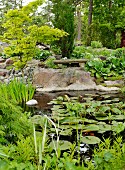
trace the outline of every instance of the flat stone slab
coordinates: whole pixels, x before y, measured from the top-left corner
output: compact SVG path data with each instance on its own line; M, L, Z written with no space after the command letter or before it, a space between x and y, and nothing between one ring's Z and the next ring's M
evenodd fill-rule
M123 85L124 85L124 80L113 80L115 81L107 80L109 81L104 81L104 83L108 86Z
M87 59L64 59L60 60L55 60L53 61L55 65L56 64L64 64L77 63L85 63L89 60Z
M96 85L92 87L93 86L87 86L80 84L72 84L71 86L65 87L59 88L61 87L56 88L58 87L54 88L56 87L46 88L37 88L36 91L40 93L41 92L52 92L67 91L89 91L93 90L98 91L110 93L112 92L115 93L119 93L117 92L121 89L117 87L105 87L101 85Z

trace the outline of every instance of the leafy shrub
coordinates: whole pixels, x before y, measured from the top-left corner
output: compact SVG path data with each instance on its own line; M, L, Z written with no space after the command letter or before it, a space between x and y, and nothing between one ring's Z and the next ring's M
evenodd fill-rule
M55 44L54 46L52 43L51 49L53 53L57 55L61 55L61 51L60 47L59 47Z
M122 140L119 136L119 138L117 138L115 142L114 142L112 147L111 142L109 139L104 140L106 141L102 143L99 146L99 148L94 150L94 156L93 154L94 158L95 166L95 170L107 170L111 169L112 170L112 169L119 170L123 170L125 166L125 143L123 144L122 145Z
M101 42L97 41L92 41L91 43L91 47L94 48L102 48L103 46Z
M45 60L51 55L52 55L50 51L48 50L37 50L36 55L34 58L40 60Z
M30 115L23 113L21 107L17 106L17 102L16 104L12 99L10 100L8 100L2 96L0 98L0 142L3 143L16 142L18 138L19 138L23 135L26 136L31 134L32 132L32 124L30 120L28 118Z
M76 46L78 47L74 47L76 48L74 49L72 54L72 58L77 58L78 59L83 58L90 59L94 57L92 49L90 51L87 47L83 46Z
M119 48L114 51L114 56L119 57L117 58L124 57L125 59L125 48Z
M54 69L59 67L55 64L54 63L53 61L56 59L53 58L49 58L44 62L47 67L50 68L54 68Z
M86 63L86 70L91 72L93 77L94 75L96 78L100 78L107 79L109 77L117 77L115 78L119 77L119 75L123 76L125 68L125 62L124 57L121 56L120 58L114 57L116 56L112 56L107 58L105 58L107 59L103 61L101 60L96 58L96 59L89 61Z

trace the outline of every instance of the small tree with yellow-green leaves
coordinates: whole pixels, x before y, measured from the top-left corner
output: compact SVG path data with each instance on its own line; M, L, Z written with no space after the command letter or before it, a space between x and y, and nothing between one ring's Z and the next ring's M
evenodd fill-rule
M60 30L56 28L52 28L48 26L43 26L39 27L36 25L31 25L32 21L32 14L33 14L36 9L37 11L38 6L42 4L42 0L37 0L33 2L32 2L20 9L9 10L5 16L6 17L3 26L6 30L2 38L4 42L5 41L10 45L4 49L4 52L8 57L13 56L12 58L14 61L14 65L16 69L21 69L23 70L29 60L31 60L35 55L37 49L36 44L36 43L40 43L51 44L53 41L58 40L62 37L67 35L67 33L62 30Z

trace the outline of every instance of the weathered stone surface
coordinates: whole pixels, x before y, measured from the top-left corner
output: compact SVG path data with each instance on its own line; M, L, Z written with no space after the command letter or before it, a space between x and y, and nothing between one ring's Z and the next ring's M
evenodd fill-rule
M5 63L0 63L0 69L4 69L5 67Z
M96 84L93 79L90 75L90 73L84 71L79 68L71 67L73 68L59 69L49 69L41 68L37 69L34 71L33 84L38 86L37 91L40 92L48 92L67 91L74 91L79 90L77 91L89 90L106 91L104 92L110 93L111 91L116 92L120 89L117 87L105 87L101 85L96 85Z
M120 89L117 87L105 87L101 85L98 85L96 88L96 90L103 91L111 92L112 91L118 91Z
M124 85L124 80L116 80L112 81L108 80L110 81L104 81L104 82L107 86L111 86Z
M9 71L5 69L0 69L0 76L6 76Z
M33 85L38 85L44 88L51 88L53 89L58 88L71 87L72 84L74 84L75 88L78 87L80 86L78 85L83 85L85 87L91 86L95 86L96 85L89 73L84 71L79 68L68 68L61 70L63 69L49 69L41 68L34 71Z
M9 66L13 64L14 62L11 58L7 58L9 59L6 59L5 64L7 66Z
M0 58L0 63L6 62L4 61L7 60L1 57Z

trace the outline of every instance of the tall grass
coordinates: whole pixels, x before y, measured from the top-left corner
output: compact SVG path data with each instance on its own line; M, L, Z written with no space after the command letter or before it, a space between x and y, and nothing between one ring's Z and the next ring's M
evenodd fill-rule
M44 160L43 154L45 154L45 148L47 136L47 124L48 122L53 125L57 136L56 145L54 140L52 137L52 140L54 148L56 155L56 162L58 162L59 156L58 152L59 146L59 136L58 127L57 129L56 125L48 116L44 115L43 117L38 117L38 120L43 122L42 126L43 128L42 133L42 137L40 137L40 140L36 133L36 130L34 122L33 125L33 132L34 140L35 152L38 157L38 170L41 170L41 168L44 170L46 169L47 163L47 159L44 164L45 165L42 165L42 161ZM58 169L57 164L56 165L56 169Z
M8 85L4 84L0 84L0 95L1 95L7 100L13 100L19 104L22 104L31 99L32 99L35 91L35 88L31 85L33 84L27 83L29 84L25 84L24 81L21 81L17 79L13 79L15 80L11 81Z

